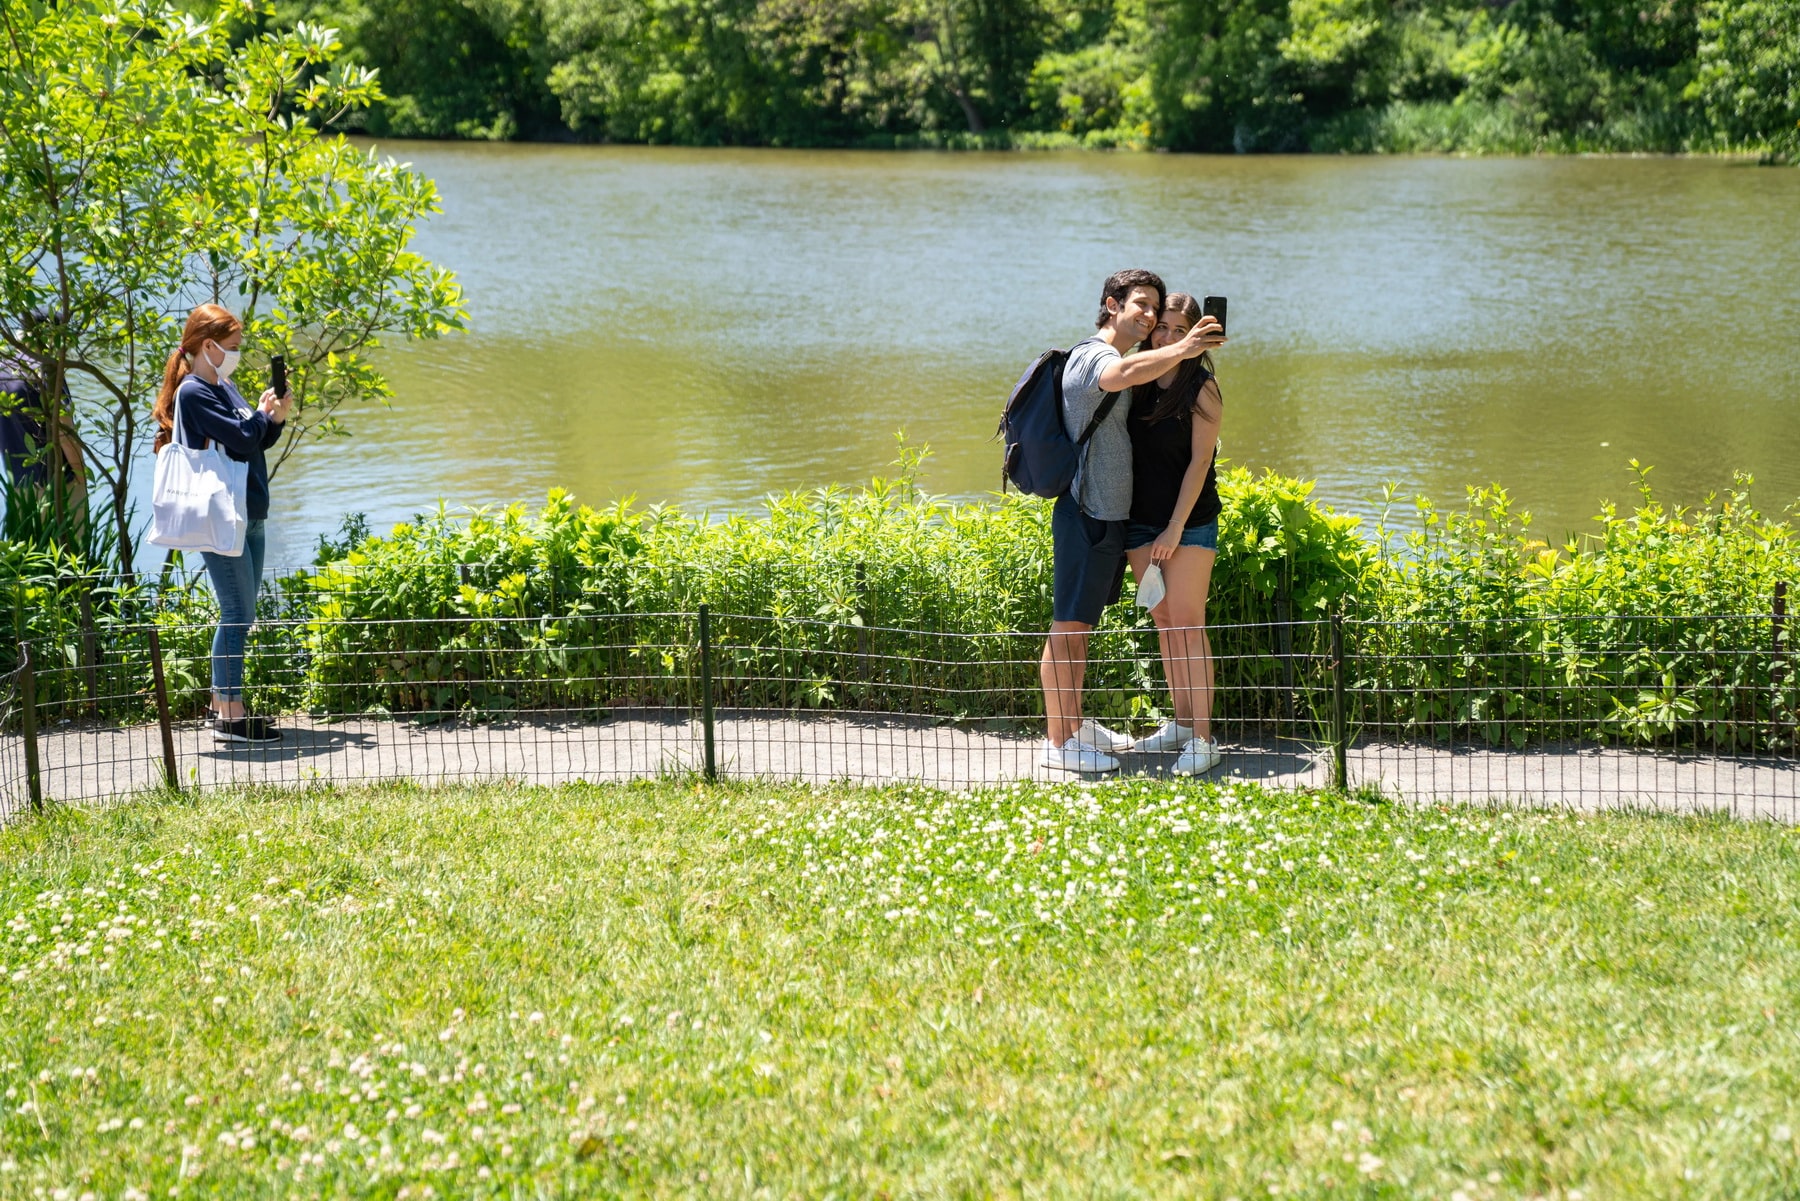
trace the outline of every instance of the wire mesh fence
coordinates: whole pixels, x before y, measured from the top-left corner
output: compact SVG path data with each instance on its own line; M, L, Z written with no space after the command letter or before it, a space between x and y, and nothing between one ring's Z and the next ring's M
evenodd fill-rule
M279 717L279 742L217 743L205 720L214 616L192 580L56 591L60 615L36 613L8 680L0 773L8 816L28 804L33 788L52 801L94 801L153 788L262 783L625 780L673 773L778 780L885 782L910 779L953 788L1067 774L1043 767L1042 633L952 630L881 623L882 601L854 591L849 613L739 612L590 612L577 595L549 614L520 612L491 581L435 606L398 596L399 616L346 618L289 584L264 596L245 657L251 710ZM1412 802L1506 799L1591 807L1630 805L1794 819L1800 790L1795 752L1800 696L1782 604L1758 615L1378 620L1340 614L1293 619L1275 602L1270 622L1210 627L1205 659L1216 683L1212 736L1226 754L1214 775L1271 785L1369 788ZM1171 714L1163 652L1173 641L1141 620L1093 634L1085 682L1086 713L1140 736ZM1121 753L1122 771L1167 775L1176 754Z
M8 821L27 809L41 806L41 793L37 790L41 782L40 766L36 759L38 745L29 718L35 714L35 698L27 698L21 691L31 683L29 664L22 662L0 676L0 824Z

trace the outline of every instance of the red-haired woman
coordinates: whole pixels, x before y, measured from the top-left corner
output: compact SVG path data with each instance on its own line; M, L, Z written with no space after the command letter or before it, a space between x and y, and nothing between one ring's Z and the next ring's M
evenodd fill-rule
M274 742L281 736L268 719L248 715L243 698L245 642L252 622L265 553L264 525L269 511L268 475L264 451L280 439L292 400L266 390L253 410L230 381L239 361L243 332L241 320L220 305L204 304L190 312L179 347L170 354L153 414L159 428L154 447L159 451L171 440L178 410L184 445L199 447L210 441L222 447L231 458L248 463L247 514L249 522L242 554L235 556L206 552L202 555L220 607L220 623L211 645L212 718L214 740L226 743Z

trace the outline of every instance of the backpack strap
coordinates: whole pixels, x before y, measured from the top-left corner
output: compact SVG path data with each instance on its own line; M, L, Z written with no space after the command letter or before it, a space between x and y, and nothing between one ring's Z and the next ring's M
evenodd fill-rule
M1075 444L1078 448L1084 447L1112 410L1121 394L1120 392L1104 393L1104 398L1085 429Z

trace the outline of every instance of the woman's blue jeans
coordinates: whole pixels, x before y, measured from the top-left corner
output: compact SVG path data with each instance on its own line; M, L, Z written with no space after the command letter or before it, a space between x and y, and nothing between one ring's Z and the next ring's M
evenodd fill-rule
M244 681L244 652L249 629L255 618L256 598L263 567L265 548L264 520L249 521L242 555L232 556L203 552L204 562L218 602L221 620L213 639L211 655L211 685L218 699L225 701L242 700Z

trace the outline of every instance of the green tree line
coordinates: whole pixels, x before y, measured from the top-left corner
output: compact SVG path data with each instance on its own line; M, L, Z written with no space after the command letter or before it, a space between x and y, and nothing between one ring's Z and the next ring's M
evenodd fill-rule
M1800 151L1800 4L1793 0L277 0L268 23L320 22L339 28L352 60L379 71L387 100L358 116L375 135L779 146L1127 146L1199 151L1753 151L1791 159Z

